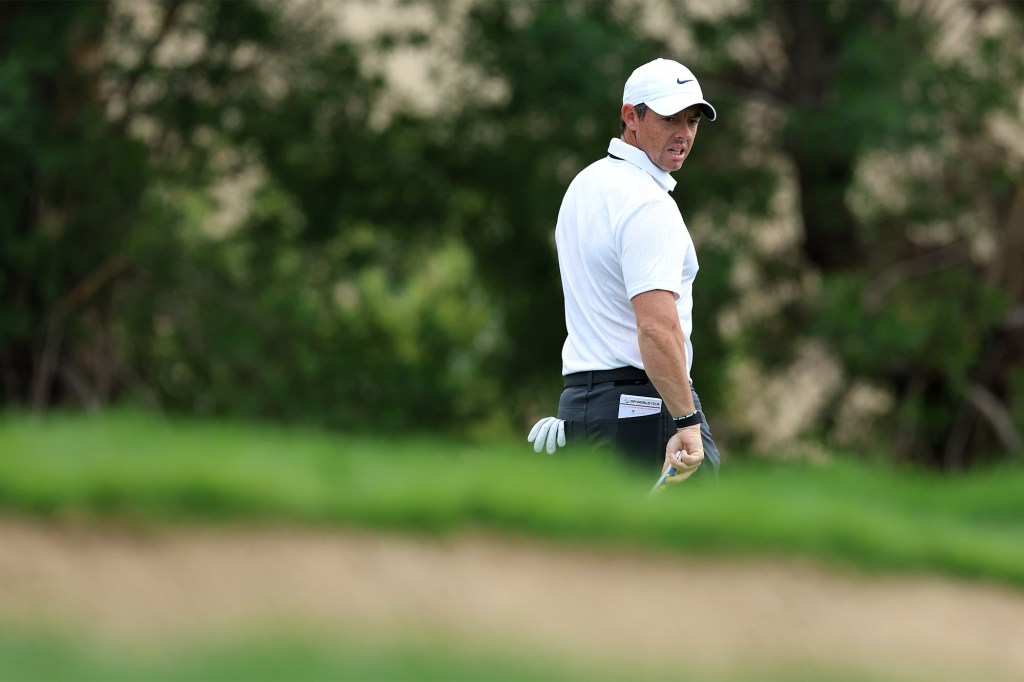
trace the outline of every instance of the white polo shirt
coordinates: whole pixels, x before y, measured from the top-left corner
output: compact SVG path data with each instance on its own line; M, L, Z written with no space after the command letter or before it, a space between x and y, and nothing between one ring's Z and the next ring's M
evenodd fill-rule
M654 165L644 151L615 137L609 144L608 153L622 160L606 157L582 170L569 186L559 211L555 235L565 306L567 336L562 353L562 375L630 366L645 368L640 355L635 314L630 301L638 293L659 289L673 292L685 341L687 369L692 368L692 284L699 268L694 245L675 202L668 194L677 184L670 174Z

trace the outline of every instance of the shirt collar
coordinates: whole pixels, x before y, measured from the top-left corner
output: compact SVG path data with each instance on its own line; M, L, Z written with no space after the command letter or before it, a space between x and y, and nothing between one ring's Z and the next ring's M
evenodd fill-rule
M631 163L638 168L646 172L666 191L672 191L676 185L676 181L669 172L658 167L652 162L644 151L618 138L612 138L609 144L608 153Z

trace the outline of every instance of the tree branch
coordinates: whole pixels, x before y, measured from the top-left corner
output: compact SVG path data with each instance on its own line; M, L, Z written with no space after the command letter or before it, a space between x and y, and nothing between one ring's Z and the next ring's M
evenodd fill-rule
M1011 454L1020 457L1024 457L1024 440L1015 425L1008 411L1001 401L987 388L976 383L968 387L965 397L971 405L988 423L1006 450Z
M890 292L899 285L916 278L969 262L969 249L961 241L946 247L925 253L896 263L885 269L866 286L863 297L865 308L870 312L877 312Z
M42 410L48 401L53 379L59 368L59 358L65 323L69 314L92 298L101 286L128 268L128 262L122 259L112 258L102 264L85 277L58 303L53 307L46 325L43 346L34 374L31 401L32 411L37 412Z

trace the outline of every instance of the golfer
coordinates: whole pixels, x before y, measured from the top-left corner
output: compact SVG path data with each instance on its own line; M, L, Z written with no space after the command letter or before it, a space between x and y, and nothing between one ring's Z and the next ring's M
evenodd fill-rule
M639 464L677 470L665 483L679 483L703 466L717 473L721 459L690 378L694 352L691 344L693 285L699 267L695 247L675 201L669 195L677 183L671 176L691 154L701 119L716 120L716 110L705 100L695 74L678 62L659 58L636 69L625 83L621 111L621 136L610 141L607 155L578 173L563 198L555 231L568 334L561 353L564 386L556 416L539 421L528 438L539 452L545 444L551 453L557 445L580 443L611 446Z

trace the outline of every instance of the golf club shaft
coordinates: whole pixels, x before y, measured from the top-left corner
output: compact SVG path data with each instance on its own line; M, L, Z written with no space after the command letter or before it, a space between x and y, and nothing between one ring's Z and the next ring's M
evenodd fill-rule
M660 477L650 492L650 495L657 491L668 477L673 475L676 473L676 469L670 466Z

